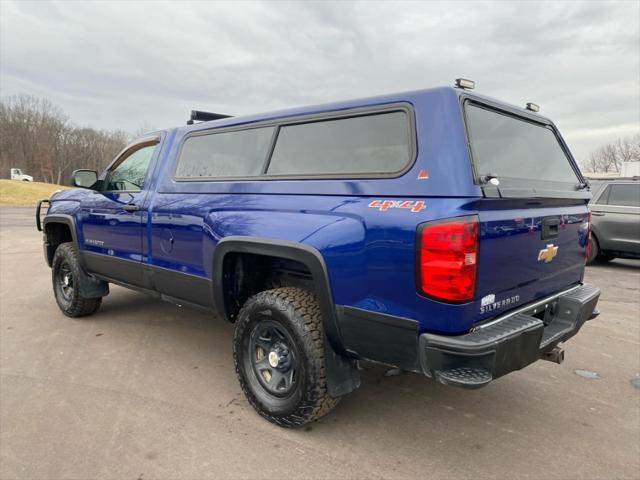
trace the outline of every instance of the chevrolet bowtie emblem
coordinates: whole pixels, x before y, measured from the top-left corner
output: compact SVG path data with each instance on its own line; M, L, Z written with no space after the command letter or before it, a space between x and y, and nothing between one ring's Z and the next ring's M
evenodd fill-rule
M547 247L541 250L538 255L538 261L544 260L545 264L551 262L557 254L559 247L555 246L552 244L548 244Z

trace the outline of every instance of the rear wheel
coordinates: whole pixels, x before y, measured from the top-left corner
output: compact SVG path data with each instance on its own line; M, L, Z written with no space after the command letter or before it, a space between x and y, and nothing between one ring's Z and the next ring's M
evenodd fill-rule
M304 289L286 287L261 292L250 298L241 309L236 325L234 337L234 359L236 371L242 389L247 399L258 413L271 422L283 427L296 427L315 420L325 415L337 405L338 401L329 395L327 391L322 322L319 305L314 294Z
M58 305L61 311L66 315L70 317L77 317L90 315L96 312L101 304L102 298L85 298L80 294L80 290L82 279L81 268L79 264L77 252L73 243L69 242L59 245L55 252L52 264L52 278L54 294Z

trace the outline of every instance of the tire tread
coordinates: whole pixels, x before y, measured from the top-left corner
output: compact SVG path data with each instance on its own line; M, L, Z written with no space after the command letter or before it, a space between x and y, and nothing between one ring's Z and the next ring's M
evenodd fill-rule
M340 399L331 397L328 393L324 351L324 333L321 312L316 295L312 292L302 288L292 287L282 287L260 292L249 299L243 307L238 318L234 338L234 349L233 353L236 371L243 392L250 403L259 414L274 424L284 427L297 427L316 420L327 414L338 404ZM309 362L313 364L310 370L318 374L313 382L309 382L309 386L295 412L285 416L273 415L262 407L250 390L243 375L240 356L242 352L240 338L244 331L249 318L248 312L259 306L285 311L289 319L294 322L299 322L299 327L305 333L300 337Z

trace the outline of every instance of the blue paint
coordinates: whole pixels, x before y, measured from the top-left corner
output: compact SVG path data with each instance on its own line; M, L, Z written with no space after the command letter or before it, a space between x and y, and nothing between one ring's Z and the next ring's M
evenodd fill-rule
M506 310L580 282L584 272L586 201L512 200L506 204L482 198L481 189L474 182L460 103L461 89L439 88L225 120L166 130L153 159L145 183L147 189L138 193L98 194L85 189L60 192L52 198L50 213L66 213L76 218L78 241L82 249L211 279L214 249L220 240L231 235L257 236L305 243L317 249L325 259L335 303L417 320L421 331L464 333L476 322L502 312L479 313L483 296L495 295L496 300L514 299ZM266 120L399 102L411 105L415 114L417 157L411 168L399 178L361 179L268 180L175 182L171 177L184 136L195 131L259 122ZM416 233L418 225L426 221L473 214L479 215L481 235L475 301L454 305L427 298L417 292L415 277ZM560 252L556 261L547 265L537 260L538 252L548 244L539 237L543 217L562 214L561 234L555 242ZM372 199L424 200L426 208L418 213L399 208L382 211L368 206ZM142 206L141 212L125 213L121 207L132 200ZM420 170L427 170L429 179L418 179Z

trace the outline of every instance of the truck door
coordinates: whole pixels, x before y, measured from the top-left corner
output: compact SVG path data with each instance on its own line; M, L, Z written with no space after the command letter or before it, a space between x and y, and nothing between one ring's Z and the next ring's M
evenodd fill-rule
M154 163L158 153L159 137L151 137L140 141L127 148L112 164L99 180L100 188L81 202L80 226L82 241L83 255L88 271L135 286L147 287L142 272L143 238L143 227L146 223L147 214L144 202L148 192L150 165Z

